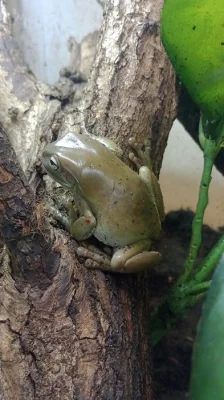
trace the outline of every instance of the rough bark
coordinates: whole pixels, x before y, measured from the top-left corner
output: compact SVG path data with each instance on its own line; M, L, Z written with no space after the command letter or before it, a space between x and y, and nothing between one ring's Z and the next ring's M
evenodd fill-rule
M146 137L151 139L154 172L158 175L161 165L163 154L166 144L168 135L175 113L176 97L174 89L174 73L165 55L161 45L159 30L160 11L163 1L130 1L121 1L115 6L110 1L106 7L102 29L104 33L100 38L94 68L86 91L82 109L87 130L99 135L108 136L120 144L125 151L126 158L128 153L127 141L128 137L133 136L137 139L139 143L143 143Z
M0 52L1 56L0 69L0 95L1 99L0 116L0 121L8 136L16 152L19 162L29 176L39 155L37 151L41 151L40 144L42 140L49 131L53 131L56 117L60 108L60 103L57 99L58 93L56 89L52 89L47 85L37 81L31 72L25 64L15 40L10 31L10 19L3 1L0 1Z
M58 89L53 90L37 81L24 65L9 29L9 21L3 2L1 2L0 48L2 52L0 63L0 95L6 99L0 113L2 151L5 155L0 164L0 222L2 235L9 250L11 258L10 269L6 257L2 257L0 309L0 349L2 361L0 375L0 397L5 400L24 399L75 399L79 400L96 399L136 399L152 400L151 370L148 317L148 288L149 274L126 276L108 274L98 271L90 271L80 264L75 255L76 243L65 231L51 225L47 216L47 204L52 195L49 191L44 195L45 186L42 179L39 157L46 142L68 130L84 127L95 134L108 136L121 145L127 158L127 138L134 135L141 144L145 138L151 138L154 170L158 175L169 131L175 116L175 79L173 71L161 46L159 34L159 18L163 0L110 0L105 7L103 24L95 63L82 104L78 112L72 95L63 96ZM4 130L13 145L16 156L4 134ZM16 157L22 165L25 175L19 167Z

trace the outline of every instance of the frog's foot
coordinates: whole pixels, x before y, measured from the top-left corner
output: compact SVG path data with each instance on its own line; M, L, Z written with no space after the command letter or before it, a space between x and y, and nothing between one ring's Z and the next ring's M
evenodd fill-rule
M141 166L145 166L149 168L151 171L151 150L150 143L149 141L145 141L144 144L145 151L143 151L141 147L137 143L133 137L129 138L129 145L131 146L134 151L134 154L132 151L129 155L129 158L136 166L139 170L141 167Z
M149 247L150 247L151 241L146 239L137 242L129 246L124 247L115 251L113 256L111 260L111 267L114 272L127 273L133 273L142 271L150 269L154 265L158 264L162 258L161 253L153 251L148 251Z
M152 266L159 263L162 257L159 252L151 251L146 251L150 244L150 240L143 240L136 243L126 247L116 250L111 259L105 254L98 252L93 252L88 249L82 247L78 247L77 251L77 255L86 258L85 265L87 268L94 269L98 269L111 272L122 273L133 273L138 272L149 269Z
M85 262L85 266L90 269L98 269L106 271L111 271L111 258L106 254L96 249L91 249L90 246L88 248L82 247L78 247L76 252L79 257L82 257L86 259Z
M50 217L51 215L52 219L57 221L66 228L66 230L70 231L70 221L69 216L61 212L58 208L51 206L49 208Z
M79 212L70 196L67 197L67 195L62 197L63 196L56 195L52 197L55 205L49 206L48 210L51 218L52 216L52 220L55 220L59 222L69 231L71 226L71 221L75 221L78 217Z
M82 216L77 219L72 224L70 227L70 232L73 237L77 240L81 241L86 239L90 237L93 233L96 226L96 220L94 216L90 213L89 214L89 215Z
M91 212L85 213L87 214L78 218L75 210L72 207L69 212L69 215L62 212L55 207L49 207L50 213L53 219L57 221L66 228L67 231L70 232L73 238L80 241L84 240L88 238L93 234L96 224L96 220Z

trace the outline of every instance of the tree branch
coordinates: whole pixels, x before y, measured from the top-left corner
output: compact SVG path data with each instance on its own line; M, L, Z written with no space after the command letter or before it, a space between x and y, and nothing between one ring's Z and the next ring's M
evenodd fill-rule
M159 23L162 0L156 3L151 0L132 1L118 2L108 1L105 7L105 14L93 72L91 76L85 92L85 96L82 106L86 128L95 134L108 136L119 144L125 151L126 161L129 150L127 144L128 137L133 136L142 144L146 138L151 138L152 154L154 171L158 175L161 165L163 153L166 146L169 131L175 118L176 98L174 87L175 78L173 69L161 45Z
M4 293L8 292L9 311L4 302L0 305L0 316L4 314L2 336L6 334L4 343L0 339L0 348L5 358L0 378L3 382L3 399L74 399L152 399L148 316L149 312L149 274L140 274L136 276L119 276L88 270L78 263L75 254L77 244L68 233L50 225L46 213L46 206L53 193L47 190L43 206L44 182L38 187L36 207L34 192L29 188L11 150L4 151L11 164L5 158L2 163L3 171L0 214L4 237L12 255L12 277L4 270L1 282ZM161 45L159 35L159 23L162 0L109 0L105 7L105 16L95 63L81 108L77 113L75 104L70 104L60 113L60 102L47 97L39 89L39 84L17 59L15 64L14 54L4 55L5 63L0 63L0 95L5 90L8 99L19 112L15 119L11 117L9 104L5 106L4 113L0 114L0 120L17 151L24 168L32 171L42 146L51 139L53 133L77 128L81 124L96 135L105 135L116 141L125 150L125 160L129 151L127 144L128 136L134 136L141 143L150 136L152 143L153 166L158 175L169 131L176 114L175 75ZM10 49L15 49L14 42L4 21L2 28L3 41L0 47L10 42ZM23 304L24 318L18 312L19 300ZM16 327L14 321L17 313L21 323ZM12 70L13 63L19 67ZM13 176L12 169L18 168ZM56 127L50 126L53 120ZM15 138L16 131L21 133ZM5 235L10 232L9 238Z

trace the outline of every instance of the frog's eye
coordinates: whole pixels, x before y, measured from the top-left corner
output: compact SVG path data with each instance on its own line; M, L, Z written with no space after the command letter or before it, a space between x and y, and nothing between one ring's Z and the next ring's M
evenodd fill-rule
M51 157L49 163L50 161L50 165L52 169L57 170L59 167L59 165L58 165L56 157L53 156Z

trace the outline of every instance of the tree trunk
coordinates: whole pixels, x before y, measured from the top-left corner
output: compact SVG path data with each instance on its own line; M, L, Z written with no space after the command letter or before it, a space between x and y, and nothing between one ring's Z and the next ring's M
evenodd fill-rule
M9 29L9 21L4 4L1 0L0 75L0 94L4 100L0 109L0 121L2 128L0 134L1 150L0 173L0 222L2 235L10 254L10 263L5 250L2 255L0 305L0 350L1 354L0 397L5 400L43 399L84 400L152 399L151 371L149 334L149 302L148 283L151 275L145 273L134 275L119 275L87 270L76 258L77 244L67 232L51 225L48 216L48 205L52 196L52 185L49 179L44 179L40 161L41 152L46 143L67 131L84 128L96 135L107 136L119 143L124 150L124 160L127 161L128 148L127 143L128 137L133 136L141 143L147 138L151 138L154 171L158 176L169 132L176 113L175 75L161 45L159 33L159 23L162 0L109 0L105 7L102 29L93 70L86 88L85 95L78 111L71 94L66 102L59 90L51 88L37 81L24 64Z

